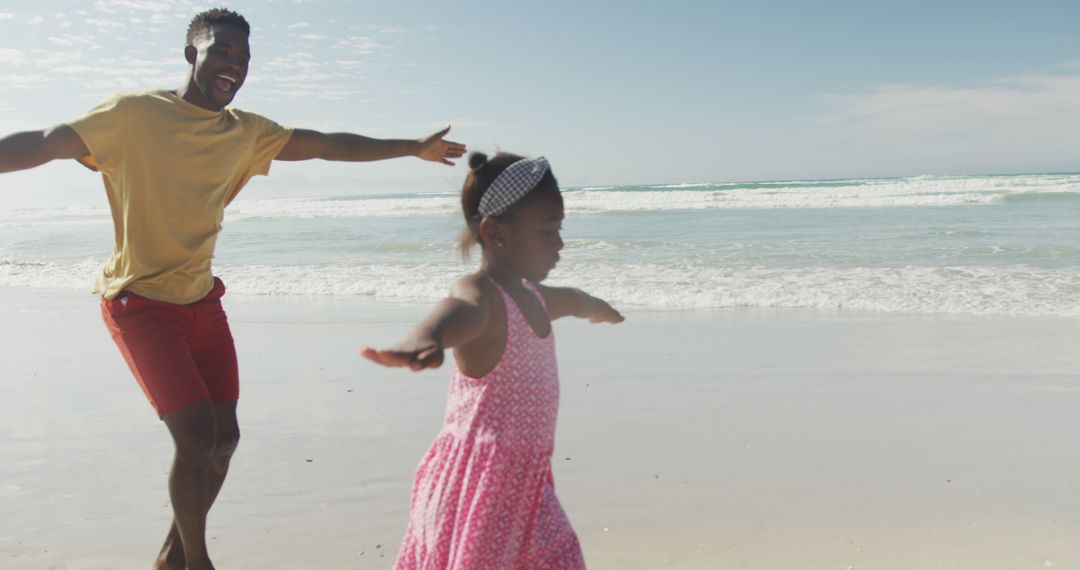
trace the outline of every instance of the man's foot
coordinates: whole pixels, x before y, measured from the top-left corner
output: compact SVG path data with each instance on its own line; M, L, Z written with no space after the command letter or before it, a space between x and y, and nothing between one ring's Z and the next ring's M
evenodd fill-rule
M186 570L186 566L185 559L178 532L174 523L166 538L157 558L151 568L151 570Z
M186 570L186 566L182 554L178 558L177 556L169 557L163 556L156 560L150 570Z

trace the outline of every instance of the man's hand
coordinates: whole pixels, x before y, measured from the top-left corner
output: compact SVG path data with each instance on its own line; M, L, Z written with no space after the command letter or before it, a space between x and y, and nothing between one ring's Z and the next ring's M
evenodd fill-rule
M419 141L420 145L417 155L421 159L434 162L439 162L451 166L455 164L448 159L454 159L462 157L466 151L465 145L458 143L444 140L444 136L450 131L451 127L447 126L446 128Z

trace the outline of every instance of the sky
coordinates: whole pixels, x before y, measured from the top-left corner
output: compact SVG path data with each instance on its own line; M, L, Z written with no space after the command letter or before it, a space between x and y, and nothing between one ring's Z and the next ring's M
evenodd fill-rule
M199 10L219 5L242 12L253 25L251 74L233 104L291 126L392 138L418 138L450 123L451 138L488 154L500 150L548 158L563 186L585 186L999 173L1080 171L1080 2L1037 0L1022 2L779 0L731 1L550 0L545 2L481 1L254 0L207 3L184 0L4 0L0 5L0 134L47 127L78 117L114 92L179 86L185 77L184 40L188 20ZM409 158L372 164L276 163L269 177L251 184L267 196L458 190L467 170L464 160L453 168ZM101 197L98 177L73 164L54 164L0 178L0 201Z

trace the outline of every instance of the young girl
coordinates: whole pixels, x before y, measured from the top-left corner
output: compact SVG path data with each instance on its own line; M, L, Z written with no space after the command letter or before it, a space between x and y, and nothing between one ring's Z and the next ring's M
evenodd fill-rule
M445 348L453 348L456 361L443 428L421 463L414 482L409 522L395 568L475 570L584 569L579 542L554 493L551 467L559 390L551 320L572 315L595 322L620 323L624 318L606 302L574 289L538 285L557 263L563 243L559 234L565 210L557 183L544 158L529 159L501 153L490 160L479 152L470 157L471 172L462 191L462 204L467 227L460 244L464 254L479 243L483 254L480 270L457 281L448 297L395 348L388 350L363 349L364 356L385 366L407 366L414 371L441 366Z

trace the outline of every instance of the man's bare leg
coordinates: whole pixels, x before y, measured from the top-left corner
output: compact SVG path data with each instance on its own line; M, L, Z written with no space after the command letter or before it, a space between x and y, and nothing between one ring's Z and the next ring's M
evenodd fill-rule
M169 488L175 523L184 552L185 564L181 570L215 570L208 556L205 537L206 517L209 495L209 474L216 438L215 416L209 399L203 399L180 410L167 414L162 417L173 439L175 448L174 459L169 479Z
M215 501L226 477L231 459L237 447L239 439L239 429L236 414L236 401L228 402L212 402L216 431L215 444L208 474L207 514ZM173 522L157 559L151 570L186 570L183 543L174 517Z

